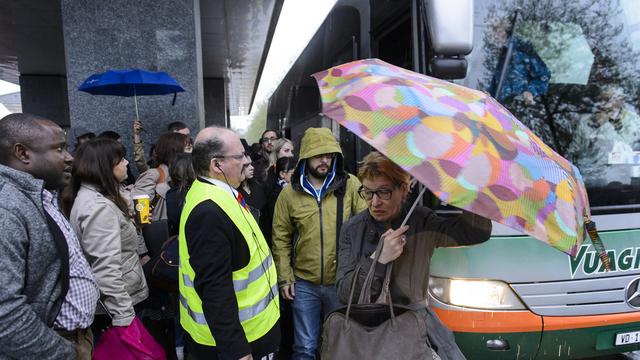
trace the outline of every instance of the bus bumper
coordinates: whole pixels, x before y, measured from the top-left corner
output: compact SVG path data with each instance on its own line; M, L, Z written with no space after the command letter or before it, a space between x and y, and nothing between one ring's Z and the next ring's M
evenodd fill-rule
M640 343L615 346L616 334L629 332L640 331L640 312L604 315L561 317L540 316L527 311L477 311L466 309L443 308L435 307L433 309L444 323L453 331L458 345L467 358L475 360L493 359L497 360L508 359L573 359L634 351L640 349Z

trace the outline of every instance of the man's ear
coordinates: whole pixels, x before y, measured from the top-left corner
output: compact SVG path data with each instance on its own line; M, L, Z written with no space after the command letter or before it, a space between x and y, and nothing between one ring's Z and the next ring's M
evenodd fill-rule
M221 168L220 170L219 160L215 158L212 158L210 161L210 167L209 165L210 172L214 173L215 174L221 174Z
M24 164L29 164L30 162L31 156L31 152L25 145L20 143L15 143L12 149L12 153L14 157Z

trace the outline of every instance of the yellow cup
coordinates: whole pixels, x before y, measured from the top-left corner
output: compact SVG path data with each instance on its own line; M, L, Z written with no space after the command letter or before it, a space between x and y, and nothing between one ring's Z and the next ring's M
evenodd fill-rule
M150 197L147 195L135 195L133 198L135 211L136 215L136 220L140 225L149 224L150 222Z

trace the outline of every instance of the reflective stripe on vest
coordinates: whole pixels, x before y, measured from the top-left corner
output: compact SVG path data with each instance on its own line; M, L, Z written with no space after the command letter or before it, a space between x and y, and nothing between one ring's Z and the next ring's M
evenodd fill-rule
M239 310L239 319L241 323L252 318L266 309L272 300L279 290L277 284L271 288L271 291L256 304L248 308L243 309ZM207 325L207 322L203 313L197 312L191 309L188 305L186 299L180 294L180 301L187 311L192 318L198 323L203 325Z
M190 264L190 259L185 236L185 225L193 209L199 204L205 201L213 201L228 217L240 232L248 248L250 256L248 264L243 268L232 271L232 279L238 307L238 317L248 342L252 342L265 335L279 320L279 294L275 266L267 244L253 216L238 204L237 200L226 190L211 184L196 179L187 194L181 216L178 241L180 257L179 268L180 321L182 326L196 343L216 347L216 341L212 335L204 314L203 304L193 285L197 275Z
M272 256L269 254L265 260L256 268L249 273L249 277L247 279L237 280L233 280L233 284L235 292L239 292L247 289L250 283L255 281L264 275L267 270L273 263ZM194 284L187 274L183 274L184 285L193 288Z

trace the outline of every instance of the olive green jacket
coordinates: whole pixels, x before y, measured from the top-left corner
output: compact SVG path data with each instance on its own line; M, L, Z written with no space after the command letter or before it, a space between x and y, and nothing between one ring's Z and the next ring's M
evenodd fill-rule
M292 177L292 184L283 189L276 202L273 221L273 240L272 251L278 273L278 279L281 286L293 283L296 277L318 284L331 285L335 283L336 274L337 246L337 193L343 193L343 222L367 208L366 202L357 194L361 184L357 178L344 171L342 153L339 145L329 130L325 128L311 128L306 131L301 143L300 160ZM336 153L335 177L319 201L304 190L301 181L301 169L308 158L324 153Z

